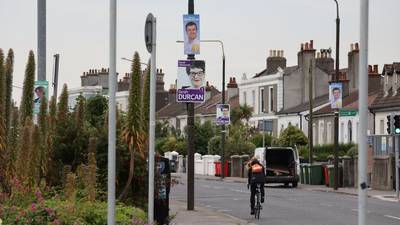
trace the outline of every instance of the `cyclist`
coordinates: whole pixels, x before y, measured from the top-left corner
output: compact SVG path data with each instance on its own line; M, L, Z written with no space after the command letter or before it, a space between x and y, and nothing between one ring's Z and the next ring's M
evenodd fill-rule
M265 169L255 157L254 157L249 161L248 166L248 181L247 188L251 187L250 190L251 190L250 203L251 211L251 215L254 215L255 199L257 184L260 184L261 199L261 203L265 202L264 201L264 197L265 193L264 191L265 175Z

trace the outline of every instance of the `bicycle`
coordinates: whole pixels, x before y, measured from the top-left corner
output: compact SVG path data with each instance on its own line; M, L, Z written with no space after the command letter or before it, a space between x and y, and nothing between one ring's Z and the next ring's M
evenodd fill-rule
M256 219L259 219L260 215L260 211L262 210L261 199L261 185L262 184L258 183L256 185L256 204L254 210L254 215Z

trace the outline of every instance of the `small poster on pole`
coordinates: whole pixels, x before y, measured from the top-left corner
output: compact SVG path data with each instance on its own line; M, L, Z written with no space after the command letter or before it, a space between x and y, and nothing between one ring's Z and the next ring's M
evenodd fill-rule
M189 15L183 15L183 19L184 41L184 54L189 55L193 55L200 54L200 20L199 15L195 14L191 14Z
M33 105L34 103L34 107L33 111L35 115L39 113L40 109L40 105L43 98L44 96L48 101L48 81L35 81L34 88L34 100Z
M333 109L338 109L342 108L342 83L331 83L329 86L329 98L332 110Z
M201 60L178 60L178 70L177 89L177 93L176 98L177 102L201 103L205 101L205 62Z
M217 125L228 125L230 122L230 105L228 104L217 104L216 111L216 121Z

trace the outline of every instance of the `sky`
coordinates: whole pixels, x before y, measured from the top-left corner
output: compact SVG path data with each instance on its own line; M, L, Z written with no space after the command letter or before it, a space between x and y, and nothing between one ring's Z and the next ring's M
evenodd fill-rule
M269 50L283 50L289 66L296 65L300 44L313 39L315 49L330 48L335 49L335 28L336 8L334 0L195 0L195 13L200 14L201 32L201 39L218 39L224 42L226 58L226 77L236 77L239 83L243 73L249 77L265 69ZM81 74L90 69L109 68L109 0L48 0L47 7L47 79L52 80L53 54L60 53L59 89L66 82L70 88L79 87ZM175 42L183 39L182 26L182 15L187 13L187 0L118 0L117 37L117 70L121 75L130 71L130 62L120 60L121 57L132 58L135 51L139 52L142 61L146 63L150 56L144 44L144 22L149 11L157 18L157 67L162 69L165 74L165 86L167 90L177 77L177 60L187 58L183 53L183 45ZM37 51L37 2L33 0L0 0L0 47L6 52L12 47L15 53L14 86L22 86L25 68L29 50ZM379 64L380 71L384 63L400 62L400 31L399 27L400 15L400 0L370 0L369 64ZM341 29L340 62L341 68L347 67L347 55L351 44L359 41L359 0L339 0L340 7ZM220 45L213 43L201 43L201 53L196 59L206 60L206 80L221 90L222 56ZM13 98L19 103L21 94L20 88L14 88Z

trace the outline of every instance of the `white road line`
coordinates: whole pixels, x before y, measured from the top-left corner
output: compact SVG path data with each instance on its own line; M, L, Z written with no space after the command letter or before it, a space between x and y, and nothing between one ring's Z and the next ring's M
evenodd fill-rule
M321 207L322 206L332 207L333 205L328 204L324 203L320 203Z
M217 212L231 212L233 210L217 210Z
M394 219L400 220L400 218L398 217L393 216L389 215L383 215L386 217Z

